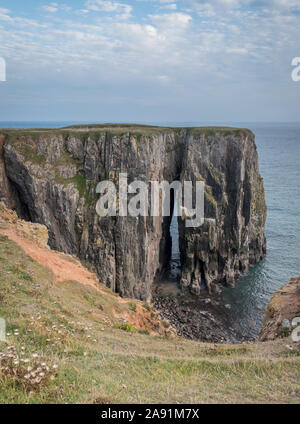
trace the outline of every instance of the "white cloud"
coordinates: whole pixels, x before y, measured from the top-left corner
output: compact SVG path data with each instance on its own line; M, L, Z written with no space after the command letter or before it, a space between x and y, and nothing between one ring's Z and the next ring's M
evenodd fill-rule
M165 25L166 29L174 28L174 27L178 30L185 28L188 26L192 19L193 18L189 15L184 13L179 12L176 12L172 13L168 13L152 15L149 15L150 18L159 25L164 27Z
M160 7L160 9L175 10L177 9L177 7L176 3L171 3Z
M45 11L50 13L54 13L58 11L58 4L56 3L52 3L49 5L42 6L43 10L45 10Z
M199 17L199 5L207 5L209 2L192 1L189 13L170 10L159 10L160 6L168 6L176 3L172 1L163 1L155 2L156 8L154 13L140 17L132 13L132 7L120 1L101 1L91 0L85 2L84 8L72 9L67 18L60 14L61 6L56 14L44 16L37 20L30 20L14 14L6 9L0 9L0 55L10 60L10 70L14 69L15 78L29 78L32 74L33 86L43 74L49 80L59 77L67 84L71 81L80 87L89 84L94 87L117 87L121 92L130 87L149 87L149 99L156 86L158 92L165 90L177 95L196 97L209 87L221 87L241 81L241 86L247 86L248 81L268 81L272 78L279 81L290 76L289 68L291 57L299 56L300 16L289 12L287 6L294 3L290 0L282 5L283 0L272 0L278 2L278 8L250 9L232 9L225 0L211 0L211 14ZM123 18L130 15L132 19L128 20ZM215 7L222 2L223 6ZM284 6L285 13L281 13Z
M191 3L200 14L206 14L211 16L212 14L216 13L222 9L236 9L248 7L249 8L253 7L254 9L258 7L264 10L264 7L290 10L291 9L300 10L300 0L261 0L261 4L257 7L257 0L194 0L186 0Z
M116 1L112 0L88 0L86 3L86 9L90 10L91 11L101 11L109 13L118 13L120 17L124 19L129 18L131 15L132 10L132 6L129 5L124 3L120 3Z
M249 52L247 48L241 48L243 47L237 48L239 47L231 48L230 47L226 49L226 53L232 54L231 53L235 54L246 55L249 53Z
M76 14L83 15L85 15L89 13L89 10L87 9L80 9L76 11Z
M158 81L160 81L161 83L165 83L164 84L169 82L169 77L166 75L158 75L157 77Z
M0 8L0 21L8 21L8 22L12 21L12 19L9 15L10 11L8 9Z
M3 22L8 24L17 25L22 28L27 26L43 28L41 27L47 27L47 24L41 24L36 21L35 20L21 17L13 17L11 16L11 12L7 9L1 9L0 7L0 21L4 21Z
M0 8L0 13L2 14L6 14L6 15L10 13L10 10L4 8Z
M278 6L284 8L291 8L300 9L300 5L299 0L269 0L269 2L275 6Z

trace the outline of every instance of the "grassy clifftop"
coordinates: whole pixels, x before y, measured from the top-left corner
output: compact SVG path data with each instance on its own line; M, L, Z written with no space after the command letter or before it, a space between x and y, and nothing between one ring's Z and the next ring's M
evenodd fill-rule
M75 125L61 128L51 129L42 129L38 128L34 129L0 129L0 132L5 134L11 138L22 135L30 135L34 137L45 134L63 134L67 136L72 136L76 135L79 137L102 135L101 134L107 133L120 136L128 133L139 136L151 136L159 134L164 134L172 132L176 133L185 130L194 136L214 136L218 135L225 136L231 135L244 136L252 134L250 130L242 128L209 126L205 127L168 127L147 125L135 124L128 124L124 123L118 124L108 124L97 124Z
M7 218L0 226L0 317L5 318L7 325L7 341L0 343L0 403L105 403L118 402L125 403L146 402L168 403L239 402L299 402L300 391L299 386L299 352L293 347L286 348L288 340L238 345L216 345L194 342L179 338L163 330L151 305L120 298L102 285L94 286L88 270L82 269L71 281L68 273L73 266L82 267L74 258L49 250L38 243L38 230L34 231L35 239L28 240L20 224L17 229ZM60 274L61 263L71 265ZM51 254L56 255L53 262ZM43 256L44 250L49 255Z

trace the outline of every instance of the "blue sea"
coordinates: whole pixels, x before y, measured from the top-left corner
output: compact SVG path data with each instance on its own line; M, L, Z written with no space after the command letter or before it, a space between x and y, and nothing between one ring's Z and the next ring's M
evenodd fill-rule
M260 172L264 179L268 215L266 228L267 246L267 256L262 262L251 268L248 274L240 278L234 289L224 289L222 296L225 303L231 305L229 316L229 325L237 325L250 337L256 338L261 327L265 308L269 299L274 292L289 281L292 276L300 275L300 134L300 123L256 123L212 122L179 122L175 124L170 122L142 122L146 124L173 126L200 126L211 125L230 126L248 128L254 132L259 156ZM87 122L0 122L0 128L54 128ZM178 261L179 256L176 224L173 220L171 230L174 241L172 254L175 265Z
M251 268L248 275L242 276L233 290L227 289L223 292L225 300L232 305L231 316L232 321L239 320L241 327L248 331L251 336L255 337L261 327L265 308L269 299L274 292L289 281L290 277L300 275L300 123L294 124L272 124L264 123L256 124L244 124L256 134L256 141L259 157L260 171L264 181L268 214L266 227L267 247L267 256L261 263Z

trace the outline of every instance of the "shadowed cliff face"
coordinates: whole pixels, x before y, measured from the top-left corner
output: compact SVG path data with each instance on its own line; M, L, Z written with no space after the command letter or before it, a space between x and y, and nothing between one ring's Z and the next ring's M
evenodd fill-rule
M263 181L259 174L257 153L253 135L249 133L243 136L227 136L217 135L208 137L200 133L190 137L185 153L181 176L181 180L205 180L205 221L203 226L193 229L186 228L183 221L179 220L180 244L182 271L181 284L185 287L189 287L192 293L200 294L201 286L205 285L210 293L218 291L220 282L233 287L238 274L248 272L249 265L257 263L264 257L266 250L266 243L264 233L266 214Z
M239 273L247 271L249 265L258 262L265 254L264 228L266 213L263 184L258 171L258 162L253 133L245 130L215 129L169 129L141 127L137 128L102 128L95 130L66 129L51 131L8 131L3 133L0 158L0 178L7 183L0 193L3 200L10 205L14 203L19 214L26 219L46 225L49 231L49 243L52 248L74 254L93 265L101 281L124 296L150 300L153 280L163 271L170 253L169 217L112 217L100 218L96 213L95 206L97 199L95 189L98 182L108 179L118 184L119 172L128 173L128 183L136 179L147 182L151 181L204 180L206 184L205 213L206 220L202 227L191 229L185 227L184 221L179 220L182 273L181 283L196 295L204 285L212 292L217 291L220 282L232 285Z

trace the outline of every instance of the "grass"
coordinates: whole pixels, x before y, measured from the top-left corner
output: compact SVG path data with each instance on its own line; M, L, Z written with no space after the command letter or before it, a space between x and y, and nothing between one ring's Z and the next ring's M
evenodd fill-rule
M65 178L59 175L55 175L55 181L56 183L65 185L70 184L74 184L78 191L81 198L84 198L85 200L86 205L90 205L94 202L96 201L96 184L92 182L86 180L86 179L83 174L77 173L72 177L70 178Z
M250 130L242 128L224 127L198 127L196 128L192 128L191 134L196 137L202 136L209 137L213 137L217 135L228 136L245 136L253 134Z
M128 303L128 306L129 310L134 311L132 312L136 312L136 303L132 301Z
M124 323L115 323L113 326L113 328L118 329L120 329L127 332L131 333L135 333L136 331L135 327L132 325L126 322L122 322Z
M96 125L76 126L53 129L1 129L1 133L6 135L9 143L13 144L23 136L30 136L33 140L37 140L40 136L51 135L63 135L66 140L69 137L76 137L80 139L85 143L90 138L97 142L102 136L110 137L131 134L135 136L139 139L144 136L152 136L163 133L178 132L179 129L175 128L148 126L129 124L122 124L120 125L109 124L105 125Z
M24 157L26 161L29 161L35 164L41 165L45 163L46 159L44 155L40 154L37 153L35 145L32 143L28 143L20 142L18 138L17 137L18 143L17 141L18 150Z
M299 383L299 348L293 346L293 355L287 355L286 340L271 342L236 345L216 345L194 342L178 338L171 339L150 335L144 330L137 331L126 322L114 324L111 319L113 310L118 306L120 315L128 313L128 302L120 303L118 297L112 295L109 289L99 292L73 281L55 284L50 270L31 259L14 243L0 234L0 316L6 319L8 335L6 343L0 343L0 403L89 403L96 402L109 403L113 402L130 403L223 403L282 402L299 403L300 392ZM42 368L43 377L25 378L28 373L28 367L34 370ZM151 308L149 304L144 304L145 310Z
M2 129L1 133L7 135L11 142L15 140L16 137L23 135L30 135L35 139L41 135L50 134L62 134L66 137L75 136L86 141L89 137L97 141L102 135L115 136L127 135L128 133L136 136L140 138L144 136L151 136L163 133L172 133L179 134L182 129L189 131L194 136L199 136L203 135L207 137L217 135L217 134L225 136L243 136L252 134L250 130L241 128L225 127L181 127L167 127L161 126L143 125L130 123L108 124L95 124L77 125L54 129Z
M153 308L150 304L145 302L144 304L143 302L143 306L145 310L146 309L149 313Z

